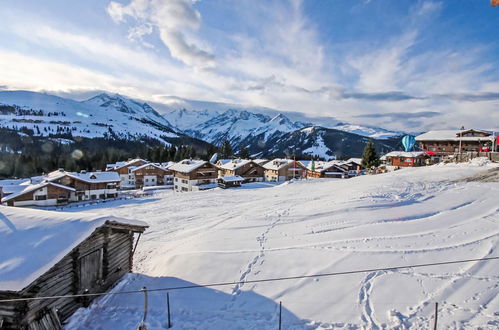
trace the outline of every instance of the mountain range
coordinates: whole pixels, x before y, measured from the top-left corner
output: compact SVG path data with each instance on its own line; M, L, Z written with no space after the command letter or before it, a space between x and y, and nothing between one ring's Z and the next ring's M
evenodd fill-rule
M219 145L227 139L237 152L244 146L255 156L262 157L298 155L318 156L324 158L330 158L348 156L359 156L368 140L373 139L379 150L392 150L399 142L402 133L376 128L341 123L333 119L323 121L331 127L321 125L321 119L301 117L312 121L293 121L288 117L298 115L265 108L245 107L227 104L184 100L180 103L171 105L163 115L146 103L115 94L102 93L84 101L77 101L48 94L25 91L1 91L0 96L0 127L11 129L23 134L39 136L66 137L69 141L79 136L88 138L101 137L135 140L146 138L155 139L167 145L190 144L200 145L205 141L214 145Z

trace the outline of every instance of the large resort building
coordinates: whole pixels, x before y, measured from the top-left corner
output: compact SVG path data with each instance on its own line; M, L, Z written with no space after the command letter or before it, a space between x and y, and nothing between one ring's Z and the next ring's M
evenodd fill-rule
M416 137L416 140L419 144L420 149L423 150L428 151L434 162L438 162L445 156L446 156L458 153L473 152L481 152L496 151L497 149L496 137L492 134L486 131L471 129L463 129L459 130L446 130L430 131Z

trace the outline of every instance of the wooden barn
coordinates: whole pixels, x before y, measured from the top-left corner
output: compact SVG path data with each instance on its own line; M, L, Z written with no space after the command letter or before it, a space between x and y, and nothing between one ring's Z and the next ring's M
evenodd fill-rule
M142 232L148 227L144 222L112 217L102 217L88 214L57 212L7 207L0 207L0 241L2 245L0 252L0 264L4 266L0 270L0 329L27 329L32 330L61 329L63 324L77 309L88 305L94 297L74 297L21 301L1 301L11 299L72 295L76 294L104 292L114 285L123 275L131 271L134 250ZM134 239L136 232L138 236Z

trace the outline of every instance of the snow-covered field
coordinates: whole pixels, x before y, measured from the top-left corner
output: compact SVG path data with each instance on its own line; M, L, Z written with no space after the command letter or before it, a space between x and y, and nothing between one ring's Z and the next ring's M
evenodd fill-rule
M288 183L264 189L232 189L180 194L166 193L138 200L119 201L82 209L87 212L126 217L148 222L150 227L141 239L134 259L136 274L130 274L113 291L137 290L145 286L150 289L187 285L262 279L497 256L499 228L499 182L465 182L461 179L494 167L477 162L473 164L454 164L403 170L386 174L342 180L312 180ZM434 303L439 302L439 329L497 329L499 325L499 260L325 277L170 291L173 329L277 329L279 300L283 305L283 329L429 329L433 324ZM141 320L143 311L143 294L107 296L97 300L87 309L80 309L72 318L67 329L134 329ZM166 328L166 292L150 293L148 321L149 329Z

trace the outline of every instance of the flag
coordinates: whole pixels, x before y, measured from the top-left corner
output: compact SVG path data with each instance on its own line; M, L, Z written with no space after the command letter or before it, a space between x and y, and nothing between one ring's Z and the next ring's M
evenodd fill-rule
M494 6L498 6L499 4L499 0L491 0L491 5Z

